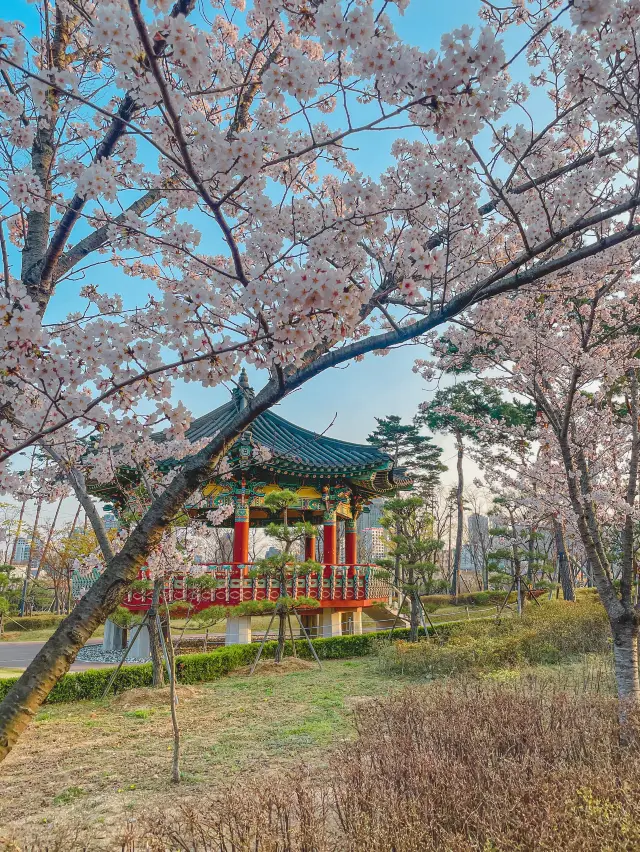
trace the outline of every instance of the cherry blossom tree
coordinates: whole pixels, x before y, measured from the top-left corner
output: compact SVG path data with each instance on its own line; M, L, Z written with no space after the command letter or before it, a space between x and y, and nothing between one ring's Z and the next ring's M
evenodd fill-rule
M538 409L537 449L518 465L508 465L502 455L497 478L525 488L527 503L552 516L556 532L566 516L577 528L601 599L609 617L613 638L616 676L619 698L639 702L638 639L640 612L634 600L634 533L638 512L638 465L640 449L638 329L640 320L640 286L635 267L636 257L624 247L609 256L574 267L570 273L554 276L532 288L476 308L466 328L450 335L444 361L471 360L478 369L492 367L488 383L532 400ZM617 566L613 564L615 549L610 546L612 538L618 543Z
M71 489L84 506L107 567L0 706L0 757L5 755L77 652L159 547L186 499L215 473L233 442L257 415L324 370L424 336L471 307L638 241L638 148L640 60L636 50L638 0L521 0L507 7L481 2L479 23L443 35L439 50L424 50L400 40L393 25L407 0L252 0L214 0L211 11L196 11L194 0L151 0L144 9L137 0L38 0L39 32L19 22L0 22L0 253L3 275L0 299L0 461L2 490L22 494L32 481L11 460L36 444L49 460L42 487ZM113 552L86 484L106 482L121 468L170 456L182 462L165 479L117 554ZM261 391L219 435L195 446L184 439L191 413L173 397L178 379L210 388L232 383L243 362L256 366L265 377ZM391 163L380 177L359 169L354 149L388 139ZM127 298L106 294L92 279L94 266L109 263L136 284ZM50 318L50 301L73 294L75 310L62 320ZM511 28L520 46L508 54L502 40ZM529 82L512 77L523 62ZM164 444L151 438L165 428ZM545 108L532 107L546 94Z

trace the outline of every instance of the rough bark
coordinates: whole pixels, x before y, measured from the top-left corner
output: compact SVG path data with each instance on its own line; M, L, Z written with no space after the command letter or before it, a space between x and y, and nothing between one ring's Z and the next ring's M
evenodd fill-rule
M527 547L527 584L530 585L534 582L535 567L535 539L536 527L531 525L529 532Z
M148 556L191 494L210 477L216 463L246 427L260 413L270 407L284 395L284 386L273 381L230 424L225 435L219 435L205 448L186 462L181 471L155 501L134 529L120 552L110 559L104 572L42 648L0 705L0 760L6 756L59 679L66 673L78 653L99 625L103 623L120 602L129 585L136 579Z
M564 599L570 601L575 601L575 591L573 579L571 572L565 544L563 527L558 520L554 518L553 523L554 536L558 563L559 578L562 588Z
M637 619L633 613L629 613L624 617L612 622L613 646L615 669L615 675L619 699L627 703L640 703L640 682L638 670L638 626Z
M169 662L170 700L173 737L172 770L172 783L179 783L181 779L180 770L180 732L177 711L178 696L176 690L176 677L175 654L172 635L169 609L165 599L165 610L167 626L167 655Z
M278 632L277 645L275 655L275 663L281 663L284 657L284 652L286 637L287 612L285 606L279 606L278 611Z
M419 638L420 608L421 607L418 593L414 591L411 595L410 602L411 602L410 613L409 640L411 642L417 642Z

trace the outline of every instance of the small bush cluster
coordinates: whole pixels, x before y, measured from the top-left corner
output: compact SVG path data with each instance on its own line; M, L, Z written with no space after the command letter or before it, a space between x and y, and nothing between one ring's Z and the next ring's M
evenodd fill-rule
M327 759L324 773L276 775L248 791L245 781L218 796L161 813L151 813L135 828L142 848L153 850L188 849L194 852L238 849L331 852L342 850L447 852L558 852L628 851L640 848L640 763L620 746L616 701L597 695L575 695L530 681L505 686L465 681L401 693L395 697L355 708L358 739L349 745L348 760L342 751Z
M499 624L492 620L475 621L452 626L445 632L439 630L438 642L399 643L381 648L379 658L383 670L414 675L447 675L467 671L488 671L511 666L558 663L569 656L585 653L605 651L610 647L611 635L605 611L599 603L586 600L579 604L551 601L539 607L531 606L522 619L504 619Z
M177 680L182 683L191 684L213 681L237 669L252 663L257 653L257 644L226 646L207 653L190 653L176 657ZM61 678L48 697L48 704L101 698L113 672L113 667L74 673L69 673ZM344 636L316 639L312 641L318 657L323 660L365 656L376 651L383 634L369 634L360 636ZM128 689L153 685L151 664L122 666L112 687L113 692L121 692ZM308 643L299 639L296 643L296 654L305 659L313 659ZM0 701L16 682L17 678L0 679ZM262 657L271 660L275 655L276 641L265 642ZM394 631L394 636L407 638L408 630ZM292 654L291 641L286 642L286 655Z

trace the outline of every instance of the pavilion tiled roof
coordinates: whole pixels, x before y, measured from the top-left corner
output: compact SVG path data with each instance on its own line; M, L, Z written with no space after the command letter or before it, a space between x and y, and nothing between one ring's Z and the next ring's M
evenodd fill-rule
M298 426L268 410L259 415L247 430L254 445L259 445L269 450L272 455L271 459L263 464L265 468L283 473L304 474L321 477L346 477L370 482L374 490L386 491L399 486L408 485L410 481L401 469L393 470L393 462L390 456L373 446L352 443L324 436ZM242 373L239 386L231 401L193 421L186 434L192 442L212 437L227 426L235 416L244 398L250 398L252 391L248 386L246 374Z
M392 468L392 459L386 454L372 446L356 444L323 436L298 426L271 412L267 411L259 415L249 428L253 443L266 448L273 454L268 466L304 469L312 469L326 473L344 473L351 469L380 471ZM226 426L237 413L235 401L230 402L195 420L187 432L187 437L193 442L213 436Z

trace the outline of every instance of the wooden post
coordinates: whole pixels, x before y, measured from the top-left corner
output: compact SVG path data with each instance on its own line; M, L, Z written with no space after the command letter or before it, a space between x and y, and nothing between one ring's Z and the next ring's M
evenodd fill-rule
M337 542L336 531L336 514L335 510L328 510L324 512L323 522L324 524L324 544L323 563L326 565L334 565L336 561L336 546Z
M234 532L233 545L233 563L236 565L246 565L249 560L249 507L245 505L236 505L235 510Z
M347 519L345 523L345 565L353 566L357 564L357 540L356 521L353 519Z

